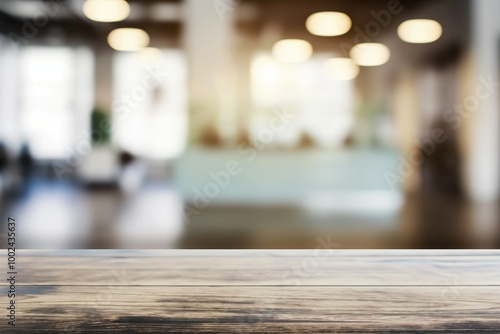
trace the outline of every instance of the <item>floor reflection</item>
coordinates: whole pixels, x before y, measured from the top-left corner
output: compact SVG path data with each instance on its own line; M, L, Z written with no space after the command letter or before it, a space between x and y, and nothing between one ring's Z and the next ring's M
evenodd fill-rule
M182 201L170 183L146 184L134 193L123 193L117 188L85 188L74 184L43 181L31 183L24 193L1 200L2 217L15 216L18 222L18 248L25 248L183 248L287 248L317 248L319 240L329 240L339 248L496 248L500 247L499 204L473 204L460 199L434 193L428 193L405 198L402 206L394 211L388 210L363 212L359 209L328 210L305 206L270 205L266 206L222 205L211 205L185 220ZM1 229L5 234L6 218Z
M87 240L92 237L88 204L85 194L71 185L61 183L33 182L17 202L13 203L13 207L9 215L15 217L17 221L17 240L19 248L71 248L84 247Z
M177 240L181 237L183 230L182 202L173 189L167 186L153 185L145 187L138 192L125 198L116 223L116 230L118 238L120 242L119 248L149 248L153 245L163 245L163 247L172 248L176 246Z

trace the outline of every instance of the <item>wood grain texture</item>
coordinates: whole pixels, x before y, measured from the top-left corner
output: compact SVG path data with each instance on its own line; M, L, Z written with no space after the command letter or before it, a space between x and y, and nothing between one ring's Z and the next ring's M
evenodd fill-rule
M302 264L316 258L312 251L220 252L150 251L21 251L19 257L18 308L15 332L3 320L0 324L0 333L133 333L139 332L158 333L441 333L500 333L500 252L494 251L342 251L336 250L310 271L300 271ZM5 283L0 283L0 303L5 305L7 289Z
M19 254L19 274L24 279L18 284L31 285L106 285L112 281L122 285L290 285L311 285L326 286L347 285L351 286L422 285L491 285L500 284L500 251L348 251L332 250L310 251L169 251L24 251ZM7 284L1 281L0 286Z

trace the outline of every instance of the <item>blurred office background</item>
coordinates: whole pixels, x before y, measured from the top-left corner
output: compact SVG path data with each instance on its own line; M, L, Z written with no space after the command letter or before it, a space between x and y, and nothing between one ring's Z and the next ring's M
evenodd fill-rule
M499 95L500 35L500 2L493 0L91 0L1 0L0 5L0 176L1 247L5 247L7 216L17 218L17 246L23 248L314 248L319 247L358 248L496 248L500 246L500 106Z

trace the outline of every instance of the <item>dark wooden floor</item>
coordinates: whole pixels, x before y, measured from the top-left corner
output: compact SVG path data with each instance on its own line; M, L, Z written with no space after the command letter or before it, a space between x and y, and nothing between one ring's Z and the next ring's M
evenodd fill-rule
M122 333L143 332L154 333L382 333L500 333L500 251L358 251L346 250L292 251L141 251L20 251L18 255L17 310L17 325L13 331L7 324L7 281L0 283L0 299L5 315L1 315L0 333Z

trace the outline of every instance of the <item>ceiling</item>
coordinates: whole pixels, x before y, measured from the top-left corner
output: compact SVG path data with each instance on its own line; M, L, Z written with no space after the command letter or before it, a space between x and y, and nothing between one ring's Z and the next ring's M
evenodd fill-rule
M242 34L258 40L260 47L269 48L276 39L285 38L300 38L307 39L317 51L345 52L345 48L364 40L360 33L366 32L367 24L377 24L376 14L387 10L388 5L399 2L402 12L391 16L389 24L381 28L370 40L390 43L404 57L411 59L421 54L428 54L444 52L449 48L468 43L469 30L469 0L295 0L220 0L233 2L237 29ZM35 16L49 14L49 20L37 33L32 41L42 43L57 42L92 45L97 48L106 46L106 36L112 30L119 27L130 26L144 29L150 34L152 46L166 46L181 43L183 22L189 18L184 15L182 0L128 0L132 8L131 16L124 21L115 23L96 23L84 17L81 9L84 0L65 0L56 9L49 7L57 1L27 0L1 0L0 5L0 32L22 35L23 26ZM424 17L438 20L443 25L444 33L440 40L430 45L409 45L400 41L396 34L397 26L407 18ZM318 37L307 32L304 25L308 15L320 11L339 11L347 13L352 19L353 27L346 35L335 37ZM270 31L274 31L274 35L269 38L263 38Z

